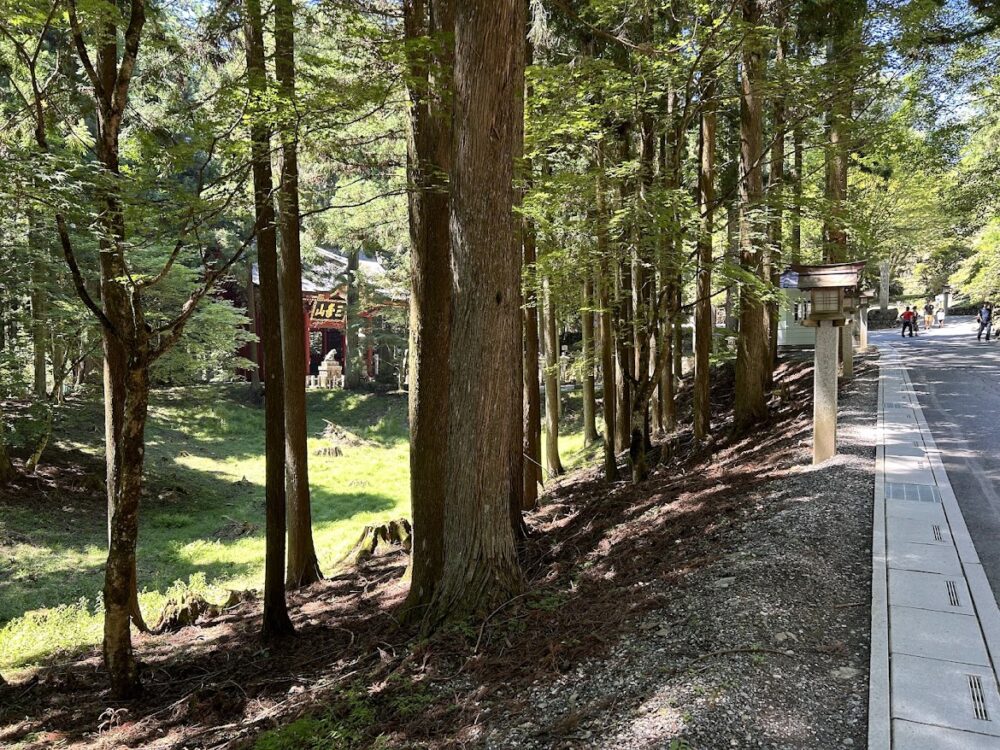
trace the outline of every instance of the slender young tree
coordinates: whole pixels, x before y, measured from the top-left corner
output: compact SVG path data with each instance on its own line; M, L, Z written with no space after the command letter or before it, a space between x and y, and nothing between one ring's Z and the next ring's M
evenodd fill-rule
M283 358L286 460L285 465L288 514L288 540L287 583L290 588L297 588L321 580L321 574L313 541L308 463L306 404L306 380L309 343L304 321L300 235L298 146L299 138L299 113L296 92L294 9L293 0L275 0L274 11L275 72L280 99L279 126L282 160L278 195L281 245L279 268L281 287L281 315Z
M555 477L564 473L559 451L559 421L561 396L560 391L560 376L559 343L555 304L550 279L546 276L542 282L542 324L545 342L545 368L544 372L545 392L545 464L549 477Z
M618 476L615 440L616 418L616 387L614 333L611 305L612 299L610 290L613 282L610 269L609 254L608 221L604 180L604 147L599 143L596 148L596 183L595 198L597 229L597 249L600 265L598 281L600 339L601 349L602 395L605 479L609 482L616 481Z
M245 275L246 281L246 304L250 330L254 332L258 331L258 318L256 292L254 287L252 263L249 259L246 263ZM249 342L249 355L253 366L250 371L250 391L253 398L258 398L262 392L261 387L261 364L262 360L260 354L261 346L255 338Z
M593 278L589 273L584 281L581 314L582 342L582 354L584 365L583 384L583 406L584 440L585 446L589 446L599 441L596 424L596 392L594 372L594 285Z
M272 641L293 633L294 629L287 610L285 590L286 511L284 380L276 221L271 164L271 134L266 122L265 110L268 86L264 44L263 23L260 0L244 0L244 34L247 58L248 83L254 106L251 124L251 154L254 190L255 221L261 302L262 343L265 380L265 493L266 527L265 571L262 634L265 640Z
M537 502L539 485L543 479L541 460L541 394L540 390L538 298L534 285L529 285L523 308L524 359L523 366L524 394L523 444L524 460L522 510L533 509ZM532 270L537 259L535 229L530 219L524 218L522 227L524 267Z
M706 440L710 432L711 409L710 398L710 360L715 323L711 303L715 193L714 189L716 125L715 98L716 81L713 74L708 74L703 84L699 146L700 162L698 183L699 189L700 224L697 246L698 259L695 314L695 361L693 387L693 427L695 438L700 441Z
M130 244L127 193L131 173L122 169L120 142L129 108L129 96L143 39L146 16L145 0L131 0L120 7L104 0L80 10L74 0L68 0L64 8L68 29L65 34L50 34L54 13L47 16L31 52L6 26L3 30L30 82L30 103L36 145L42 153L50 153L47 126L47 84L39 78L39 55L44 39L57 39L71 45L89 85L88 120L93 128L96 177L89 187L98 210L95 222L98 250L99 298L92 294L75 248L75 233L62 204L56 203L54 211L56 236L76 294L101 326L104 360L105 437L108 513L108 551L103 592L104 614L103 654L114 698L130 698L142 691L138 667L132 650L130 622L145 630L137 598L136 553L139 505L142 489L151 366L178 341L199 303L238 259L249 240L227 259L204 265L202 277L177 314L155 328L147 319L148 293L168 276L197 223L193 213L183 222L176 242L158 273L136 275L128 262ZM195 199L201 197L207 160L198 170Z

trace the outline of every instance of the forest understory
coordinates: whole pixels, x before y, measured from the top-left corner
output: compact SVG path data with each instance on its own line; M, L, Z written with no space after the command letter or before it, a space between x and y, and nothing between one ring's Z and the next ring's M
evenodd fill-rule
M289 609L299 635L274 647L263 647L259 635L260 603L252 598L176 632L135 637L145 693L142 701L111 703L97 648L70 663L47 666L28 679L0 687L0 746L15 748L363 748L423 747L558 748L828 748L864 745L868 662L871 510L877 370L874 354L859 358L855 379L841 390L841 456L816 468L810 466L811 364L793 359L781 363L771 398L771 420L746 436L731 435L732 375L723 369L713 380L714 442L695 449L689 432L675 435L673 455L658 463L649 482L606 484L596 469L582 469L549 484L537 510L526 517L530 534L521 551L529 588L483 620L451 627L427 640L398 624L395 614L405 594L406 552L393 548L325 581L289 595Z

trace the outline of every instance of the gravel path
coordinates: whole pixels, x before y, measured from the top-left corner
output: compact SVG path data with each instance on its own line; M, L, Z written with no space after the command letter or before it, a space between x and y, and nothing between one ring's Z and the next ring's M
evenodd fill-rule
M667 604L650 613L635 632L625 635L607 656L584 663L551 683L533 685L526 698L531 714L505 715L487 709L483 739L487 748L667 748L671 750L727 748L816 748L863 747L865 742L870 608L871 534L877 371L872 358L862 358L856 380L841 392L840 456L815 469L809 463L809 420L801 416L794 426L798 445L781 458L782 477L754 487L752 509L718 533L719 560L686 576L680 587L654 578L645 585L661 588Z

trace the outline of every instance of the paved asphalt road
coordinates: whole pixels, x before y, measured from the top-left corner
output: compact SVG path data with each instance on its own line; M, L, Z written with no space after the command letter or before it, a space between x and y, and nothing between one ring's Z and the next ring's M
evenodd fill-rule
M871 336L876 345L886 341L895 344L909 370L910 376L976 547L995 595L1000 601L1000 340L977 342L976 325L972 317L953 317L943 329L921 330L917 337L901 339L898 332L880 331Z

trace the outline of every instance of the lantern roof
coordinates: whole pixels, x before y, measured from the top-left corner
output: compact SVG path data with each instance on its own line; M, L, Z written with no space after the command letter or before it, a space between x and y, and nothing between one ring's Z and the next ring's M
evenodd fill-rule
M813 265L791 264L783 276L794 277L798 289L805 290L824 288L852 288L858 285L862 271L866 264L865 260L859 262Z

